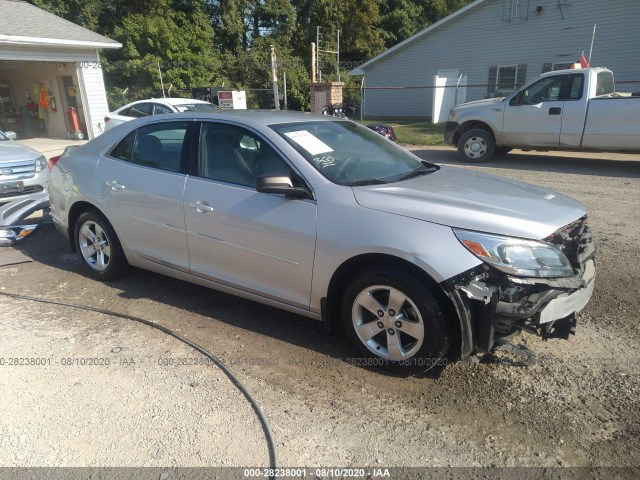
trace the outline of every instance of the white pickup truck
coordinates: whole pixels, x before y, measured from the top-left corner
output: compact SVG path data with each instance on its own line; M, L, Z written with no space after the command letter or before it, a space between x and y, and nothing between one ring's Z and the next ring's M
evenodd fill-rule
M625 152L640 151L640 96L615 93L613 72L604 68L587 68L548 72L529 82L510 96L483 100L461 104L451 109L444 136L446 143L456 146L460 157L467 162L482 162L487 160L495 153L505 153L514 148L526 150L572 150Z

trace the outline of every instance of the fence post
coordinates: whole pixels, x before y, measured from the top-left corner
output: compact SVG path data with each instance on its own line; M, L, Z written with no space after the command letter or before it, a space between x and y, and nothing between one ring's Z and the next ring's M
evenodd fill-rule
M360 89L361 99L360 103L361 107L360 112L360 123L363 123L365 104L365 90L364 92L365 77L363 76L361 83Z
M288 108L287 97L287 83L286 70L283 74L283 85L284 91L283 89L284 99L284 108L285 112Z

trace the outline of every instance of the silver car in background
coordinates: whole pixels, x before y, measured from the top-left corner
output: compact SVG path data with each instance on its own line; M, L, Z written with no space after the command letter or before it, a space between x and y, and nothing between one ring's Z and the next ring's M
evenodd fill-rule
M521 329L547 338L567 337L576 330L576 314L591 298L595 276L595 251L583 205L563 195L505 178L427 163L372 131L348 120L302 113L246 111L217 114L184 113L139 119L106 133L60 158L52 171L50 194L52 218L93 277L106 280L117 278L131 265L199 284L323 321L328 329L341 324L366 364L411 371L424 370L440 363L450 353L459 358L478 358Z
M32 148L15 141L10 137L16 134L10 135L0 132L0 204L6 203L21 199L28 195L45 191L49 180L49 172L46 158L39 152Z

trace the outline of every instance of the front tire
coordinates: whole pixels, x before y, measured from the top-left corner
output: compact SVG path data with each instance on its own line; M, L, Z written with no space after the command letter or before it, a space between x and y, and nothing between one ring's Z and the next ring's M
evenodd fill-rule
M436 299L422 283L408 273L389 268L379 268L365 271L351 282L344 295L342 309L342 319L346 335L364 357L364 361L358 364L377 366L401 373L412 373L429 370L437 365L443 365L452 339L441 310Z
M457 150L460 157L463 161L471 163L480 163L488 161L493 155L495 148L495 140L492 134L486 130L481 128L475 128L467 131L459 138L457 145Z
M124 253L114 230L106 218L95 209L81 214L75 225L74 233L75 245L85 270L93 277L100 280L113 280L122 276L126 269L127 263Z

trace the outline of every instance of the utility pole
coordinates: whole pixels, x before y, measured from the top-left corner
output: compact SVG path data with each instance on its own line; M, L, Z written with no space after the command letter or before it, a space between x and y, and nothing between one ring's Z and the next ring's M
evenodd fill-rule
M279 103L279 98L278 85L276 65L276 56L274 46L270 45L271 66L272 74L273 90L274 98L275 110L280 110Z

